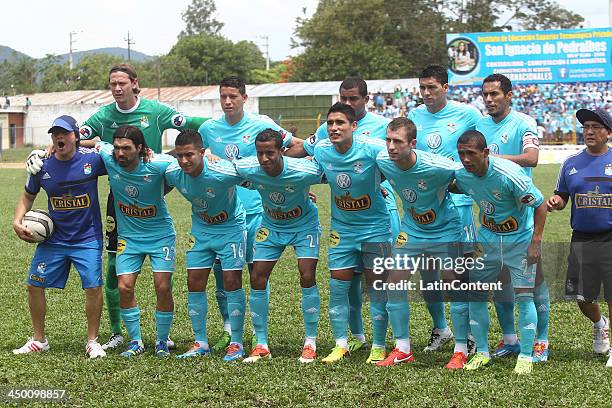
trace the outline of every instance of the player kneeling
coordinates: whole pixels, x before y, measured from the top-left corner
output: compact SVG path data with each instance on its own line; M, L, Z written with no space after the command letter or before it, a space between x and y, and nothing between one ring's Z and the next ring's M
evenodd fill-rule
M315 278L319 252L319 244L321 232L317 208L308 195L310 185L322 183L323 173L311 160L283 157L282 152L283 137L278 131L267 129L258 134L255 141L257 158L240 159L234 162L236 169L240 175L254 186L261 195L264 210L262 224L256 236L253 270L251 276L250 304L252 323L256 332L257 344L245 362L255 362L263 358L271 358L267 342L268 332L269 294L266 288L272 270L286 247L290 245L294 247L298 260L302 298L301 304L304 322L306 339L299 362L306 363L314 361L316 357L316 345L317 329L320 311L320 300Z
M73 117L60 115L49 130L52 135L54 154L43 165L39 174L29 176L24 191L21 195L15 213L13 227L18 237L27 242L34 242L31 232L21 224L24 216L31 208L41 188L47 193L49 213L54 222L55 229L51 237L37 246L27 278L28 298L34 334L23 347L13 350L13 354L24 354L49 350L49 343L46 338L44 328L46 309L45 288L64 288L69 274L71 264L74 264L80 276L86 296L87 334L86 354L91 358L106 356L97 340L102 307L102 228L97 188L97 177L107 173L101 158L96 153L78 149L79 128Z

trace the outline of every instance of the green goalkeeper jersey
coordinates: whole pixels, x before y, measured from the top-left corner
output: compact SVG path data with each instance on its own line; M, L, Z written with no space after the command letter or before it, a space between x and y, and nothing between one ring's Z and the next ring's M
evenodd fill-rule
M128 110L121 109L114 103L102 106L99 110L84 122L80 128L80 138L86 140L98 137L103 141L111 143L115 132L118 127L124 125L131 125L140 129L144 135L146 143L154 152L158 153L162 152L162 134L167 129L183 130L188 128L197 130L207 118L191 117L178 112L170 106L156 100L138 98L135 106Z

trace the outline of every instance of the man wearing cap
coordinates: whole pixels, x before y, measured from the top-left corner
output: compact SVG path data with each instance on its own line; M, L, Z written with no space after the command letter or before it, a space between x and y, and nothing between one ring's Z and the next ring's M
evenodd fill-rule
M577 299L581 312L593 322L593 351L598 354L608 354L607 367L612 368L612 355L609 338L609 320L601 314L599 306L595 302L599 295L602 282L604 289L604 298L608 305L608 312L612 314L612 164L612 153L607 143L612 133L612 118L608 112L601 108L596 110L580 109L575 115L582 125L586 148L580 152L567 158L561 167L554 195L547 200L548 211L563 210L571 197L571 222L572 234L566 282L566 295Z
M74 118L64 115L55 119L50 129L54 151L53 155L43 163L41 170L38 174L29 176L16 208L13 227L18 237L27 242L35 242L30 231L22 225L23 216L31 209L40 188L44 189L48 197L48 211L54 223L54 232L45 242L38 244L26 280L29 307L32 320L33 334L23 346L13 350L13 354L26 354L49 350L49 343L45 336L44 325L46 310L45 288L64 289L72 263L79 274L86 297L87 335L86 353L91 358L102 357L106 355L97 340L102 308L102 228L96 178L107 173L101 157L94 151L78 147L79 128Z

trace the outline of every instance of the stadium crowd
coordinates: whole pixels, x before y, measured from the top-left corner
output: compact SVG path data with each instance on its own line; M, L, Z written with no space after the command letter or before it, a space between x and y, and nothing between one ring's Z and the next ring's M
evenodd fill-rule
M583 107L590 109L601 107L609 111L612 107L612 82L595 82L593 83L567 83L545 84L515 85L513 89L513 108L534 118L538 125L540 139L543 143L554 144L571 143L575 140L579 145L584 143L575 115L578 108ZM387 94L377 93L370 96L369 111L390 118L407 115L422 102L418 88L400 90L399 86L393 94ZM484 114L486 110L482 95L480 86L450 86L449 91L449 99L468 104L474 106Z

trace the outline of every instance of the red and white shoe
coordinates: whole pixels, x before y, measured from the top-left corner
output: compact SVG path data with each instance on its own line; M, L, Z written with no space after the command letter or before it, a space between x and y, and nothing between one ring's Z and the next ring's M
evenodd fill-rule
M13 354L24 354L49 351L49 345L48 340L41 342L36 340L31 336L26 343L21 347L17 349L12 350Z
M317 355L315 350L311 345L307 345L303 347L302 353L299 359L300 364L301 363L310 363L314 361L315 361Z
M248 358L244 359L245 364L246 363L254 363L262 359L271 359L272 357L270 351L265 347L261 345L257 345L251 352Z
M466 364L468 359L466 355L462 352L455 352L452 357L449 361L445 366L446 369L452 370L463 369L465 364Z
M412 352L406 353L401 351L396 347L385 359L376 363L376 366L392 366L404 364L410 362L414 362L414 357Z

